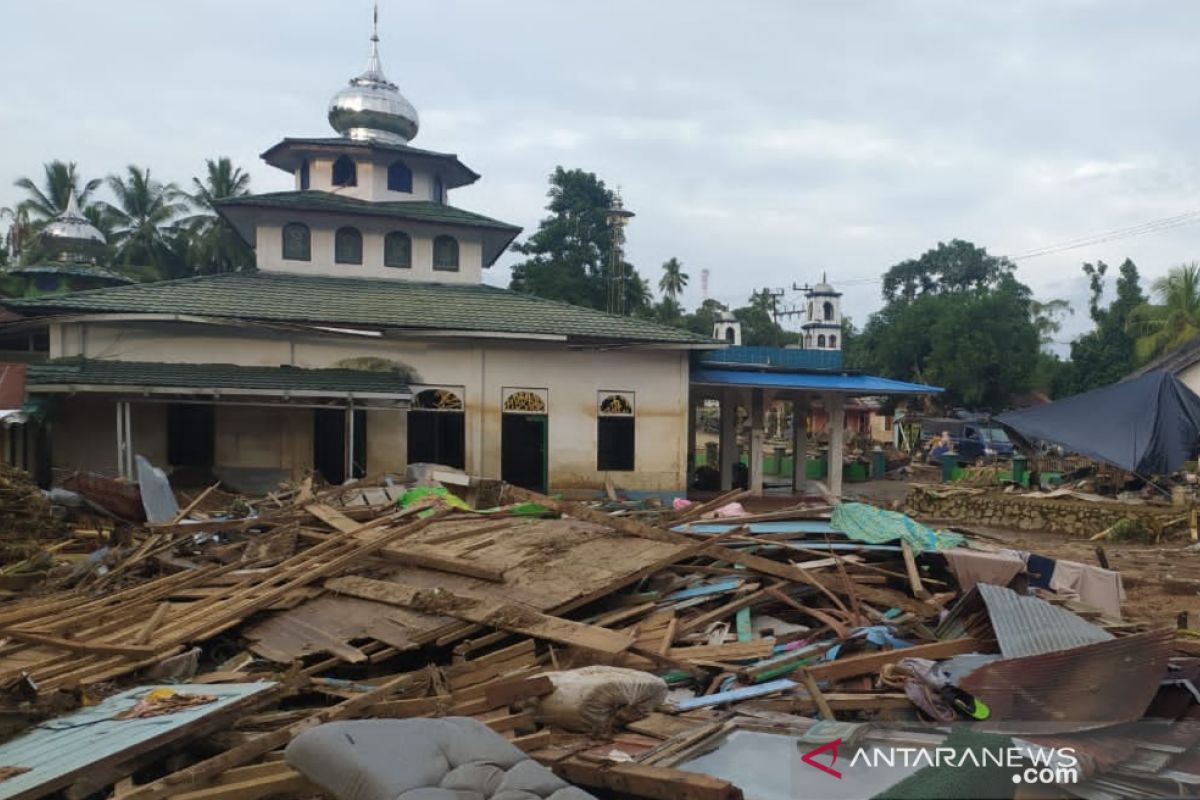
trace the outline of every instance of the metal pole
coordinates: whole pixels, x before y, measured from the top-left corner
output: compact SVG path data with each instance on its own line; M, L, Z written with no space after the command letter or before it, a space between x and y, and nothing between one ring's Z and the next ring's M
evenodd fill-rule
M346 480L352 480L354 477L354 408L353 401L349 401L346 410L346 444L345 451L346 455L345 476Z

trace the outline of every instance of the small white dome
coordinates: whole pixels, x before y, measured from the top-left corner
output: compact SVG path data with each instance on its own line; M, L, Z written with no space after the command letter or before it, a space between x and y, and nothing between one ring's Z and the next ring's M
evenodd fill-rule
M372 34L371 52L366 69L362 74L350 80L348 86L340 91L331 99L328 111L328 120L336 131L347 138L396 144L406 144L417 135L419 127L419 119L416 109L398 90L397 85L388 81L382 70L378 50L378 34Z

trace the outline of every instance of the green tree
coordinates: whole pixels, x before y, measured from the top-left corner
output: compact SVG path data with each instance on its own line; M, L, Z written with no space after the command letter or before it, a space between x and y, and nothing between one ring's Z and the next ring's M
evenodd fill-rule
M102 184L100 179L83 180L79 175L76 163L54 160L43 165L42 182L40 186L28 177L23 177L15 181L14 185L25 190L29 196L17 207L26 211L33 222L46 222L60 214L66 207L69 195L74 192L80 208L86 210L89 205L90 196Z
M704 300L695 311L686 315L683 321L684 327L696 334L711 337L719 314L728 311L728 307L714 299L709 298Z
M192 180L194 190L187 198L199 212L183 222L188 228L190 240L189 257L195 271L202 273L222 273L248 268L254 264L254 252L226 219L218 213L217 202L225 198L249 195L250 175L234 165L227 156L216 159L206 159L206 174L203 179L195 176Z
M669 300L676 301L689 282L689 275L683 272L682 265L677 258L672 257L662 265L663 274L659 281L659 289Z
M1041 335L1036 324L1030 289L1016 280L1011 262L988 254L985 249L957 239L889 269L884 276L884 307L870 317L852 354L858 365L892 378L935 384L946 388L945 403L981 409L1005 408L1011 395L1029 389L1037 366Z
M578 169L567 170L559 165L550 177L548 216L542 219L537 230L524 241L513 245L512 250L527 257L513 267L510 288L542 297L603 310L607 308L608 284L612 238L607 216L616 196L595 174ZM646 286L634 267L624 262L624 287L627 309L631 312L646 306Z
M999 287L1003 279L1013 274L1016 266L1006 258L992 256L983 248L962 240L954 239L948 244L939 242L937 246L918 257L896 264L885 273L883 283L883 299L888 303L897 301L912 302L923 294L952 293Z
M1102 261L1084 264L1082 268L1090 283L1089 314L1094 324L1093 329L1072 341L1070 348L1070 360L1066 364L1060 385L1053 390L1056 397L1080 393L1116 382L1136 368L1134 338L1127 330L1132 312L1147 302L1140 285L1140 278L1136 265L1127 258L1120 266L1115 288L1115 297L1107 307L1101 305L1108 266Z
M752 292L747 305L733 310L733 314L741 324L742 344L749 346L769 346L780 347L796 342L798 338L797 334L786 331L774 320L774 300L768 288ZM708 333L711 335L711 327Z
M1194 262L1173 267L1165 276L1154 281L1151 288L1157 304L1144 303L1133 310L1126 327L1135 337L1135 355L1138 362L1143 363L1178 347L1200 333L1200 264Z
M1063 317L1075 313L1068 301L1060 299L1053 299L1045 302L1030 300L1030 311L1033 323L1038 333L1040 345L1048 345L1054 343L1054 336L1061 332Z
M112 175L107 178L107 184L117 203L107 205L106 214L112 223L116 257L121 264L128 267L150 267L159 278L179 277L188 273L185 262L181 261L177 238L179 233L172 224L176 217L187 209L182 192L172 183L164 184L153 179L149 170L129 165L124 176Z

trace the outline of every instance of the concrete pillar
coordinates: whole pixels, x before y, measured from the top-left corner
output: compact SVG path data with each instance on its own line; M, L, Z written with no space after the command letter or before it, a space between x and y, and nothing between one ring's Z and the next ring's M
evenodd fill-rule
M843 457L845 419L844 402L844 396L840 394L829 394L825 399L830 428L829 464L828 488L833 498L841 498L842 489Z
M754 495L761 496L763 492L763 462L765 429L765 400L764 389L751 389L751 426L749 464L749 488Z
M793 449L794 455L792 487L793 493L804 494L806 485L806 466L807 436L806 425L808 413L808 400L807 396L797 392L793 397L792 402Z
M733 388L722 388L720 402L720 419L719 452L721 484L721 491L728 491L732 489L733 473L733 467L737 459L736 426L737 413L736 392Z

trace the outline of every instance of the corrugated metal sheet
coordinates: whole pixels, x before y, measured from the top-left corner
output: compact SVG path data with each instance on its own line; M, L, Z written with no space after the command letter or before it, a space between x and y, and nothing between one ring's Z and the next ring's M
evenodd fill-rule
M187 725L273 687L273 682L199 685L143 686L114 695L96 705L42 723L30 731L0 746L0 766L27 767L31 770L0 783L0 800L38 798L67 785L92 765L129 750L160 746L183 734ZM217 696L214 702L155 717L120 720L111 719L114 715L134 706L141 697L155 688Z
M1002 655L1007 659L1054 652L1113 639L1111 634L1070 611L1035 597L1021 595L1009 589L988 584L978 584L977 588L984 603Z
M1134 721L1142 717L1166 674L1174 637L1173 631L1165 629L1103 641L1045 654L1000 660L980 667L959 682L959 687L984 701L991 710L991 717L983 728L1018 733L1047 733L1082 730Z

